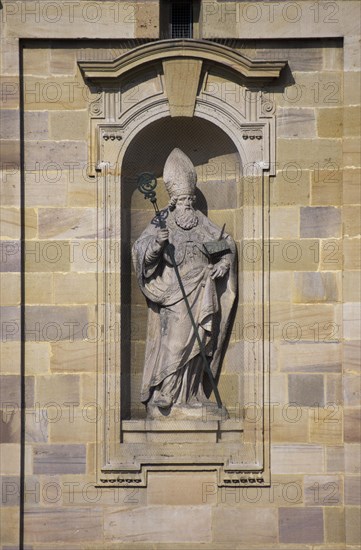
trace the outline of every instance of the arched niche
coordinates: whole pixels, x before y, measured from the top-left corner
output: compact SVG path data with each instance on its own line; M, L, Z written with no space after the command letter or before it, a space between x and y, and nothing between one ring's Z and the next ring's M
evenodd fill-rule
M207 469L216 471L219 485L269 483L267 394L269 365L267 335L268 270L262 244L268 239L268 177L275 170L275 119L273 103L263 91L263 86L279 76L285 62L251 61L232 49L211 42L191 40L166 40L143 45L110 62L82 62L80 66L86 81L97 89L89 109L89 152L90 170L98 179L99 242L105 251L99 264L98 321L103 327L104 339L99 344L98 367L98 396L105 412L98 442L99 480L100 485L146 486L148 470L168 470ZM227 430L223 425L178 426L164 423L160 428L144 420L136 403L143 359L142 340L146 323L146 307L132 277L130 248L153 214L134 189L139 172L154 172L159 180L159 203L162 208L168 201L161 184L161 175L165 159L174 146L180 147L189 155L200 174L201 205L220 226L226 221L239 246L240 291L235 320L218 388L233 405L234 421ZM214 161L220 171L211 181L206 178L212 171ZM244 407L253 404L255 414L246 416ZM211 202L219 201L218 208L210 209Z

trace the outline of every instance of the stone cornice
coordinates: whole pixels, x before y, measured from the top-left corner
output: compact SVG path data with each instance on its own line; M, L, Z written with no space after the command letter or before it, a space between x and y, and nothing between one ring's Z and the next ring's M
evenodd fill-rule
M81 70L86 80L95 83L104 82L120 78L129 71L150 63L167 59L185 58L202 60L221 65L234 71L245 78L258 81L269 81L279 77L282 69L287 65L287 61L259 60L252 60L229 47L206 40L182 39L168 39L148 43L131 50L111 61L82 61L78 63Z

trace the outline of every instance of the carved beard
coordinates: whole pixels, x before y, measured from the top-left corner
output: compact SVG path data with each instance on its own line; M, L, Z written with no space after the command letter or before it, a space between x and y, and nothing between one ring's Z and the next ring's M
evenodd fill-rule
M198 224L198 219L195 211L192 207L186 209L184 205L180 205L176 207L174 214L176 224L183 229L188 230L194 227Z

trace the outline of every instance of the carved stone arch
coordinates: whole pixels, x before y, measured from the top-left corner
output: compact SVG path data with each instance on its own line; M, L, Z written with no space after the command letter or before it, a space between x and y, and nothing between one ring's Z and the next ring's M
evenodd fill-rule
M143 45L110 62L79 62L86 81L98 88L89 109L90 127L89 165L97 168L89 172L98 179L98 208L100 224L104 229L99 236L99 244L103 252L99 265L98 320L103 328L103 339L98 344L99 402L103 404L103 425L99 435L99 485L146 486L148 470L216 470L219 485L238 484L242 486L269 483L267 390L268 350L266 334L267 308L267 264L263 257L263 242L268 239L267 226L268 176L273 173L275 162L275 124L273 103L261 93L264 84L278 77L285 62L250 60L230 48L212 42L192 40L164 40ZM203 119L221 129L235 145L243 168L241 190L243 203L238 212L241 237L248 245L261 249L260 258L242 274L248 286L242 297L242 316L238 316L239 329L253 325L261 330L261 338L242 348L244 373L243 380L246 395L236 418L220 428L218 421L185 427L126 416L121 400L122 388L131 386L130 369L126 367L129 360L119 342L130 339L129 327L122 312L122 270L125 246L122 230L125 213L122 202L121 181L125 154L135 137L151 124L166 118L185 117L188 121ZM246 402L256 409L247 417ZM240 249L240 255L244 264L244 251Z

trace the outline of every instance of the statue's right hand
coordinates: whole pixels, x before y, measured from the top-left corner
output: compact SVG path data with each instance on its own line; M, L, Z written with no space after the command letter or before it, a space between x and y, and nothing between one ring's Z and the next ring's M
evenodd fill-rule
M169 236L169 230L167 229L168 228L158 229L157 234L156 241L160 244L162 245L168 240Z

